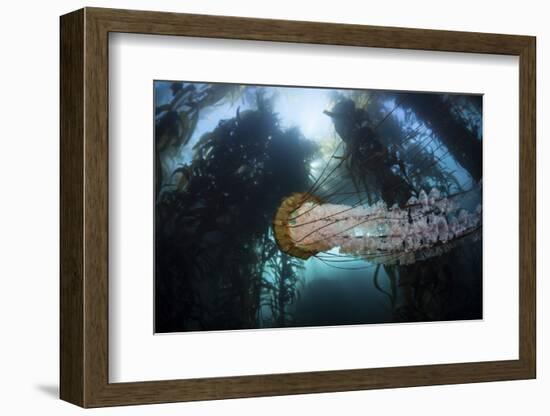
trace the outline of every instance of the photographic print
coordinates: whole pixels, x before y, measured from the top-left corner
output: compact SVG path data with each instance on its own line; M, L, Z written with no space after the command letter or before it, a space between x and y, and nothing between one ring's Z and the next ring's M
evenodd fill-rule
M156 333L468 320L482 319L482 95L471 94L240 84L154 80L154 170L155 238L154 309Z

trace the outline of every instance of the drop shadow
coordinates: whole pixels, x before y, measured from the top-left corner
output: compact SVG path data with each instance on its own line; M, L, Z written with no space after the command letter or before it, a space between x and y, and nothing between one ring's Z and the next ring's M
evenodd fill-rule
M59 397L59 389L58 385L50 384L40 384L35 386L36 390L37 390L46 395L52 398L58 399Z

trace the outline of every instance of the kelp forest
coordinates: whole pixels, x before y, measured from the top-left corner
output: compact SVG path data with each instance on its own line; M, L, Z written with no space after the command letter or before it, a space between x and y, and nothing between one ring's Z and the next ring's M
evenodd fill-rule
M175 332L482 319L482 99L480 95L185 82L154 81L155 216L155 333Z

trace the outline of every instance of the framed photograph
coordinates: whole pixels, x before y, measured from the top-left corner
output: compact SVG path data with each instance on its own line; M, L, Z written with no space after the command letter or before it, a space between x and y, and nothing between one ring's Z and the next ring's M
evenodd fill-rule
M535 290L535 49L535 37L91 8L84 8L61 17L61 365L60 398L83 407L92 407L524 379L536 377Z

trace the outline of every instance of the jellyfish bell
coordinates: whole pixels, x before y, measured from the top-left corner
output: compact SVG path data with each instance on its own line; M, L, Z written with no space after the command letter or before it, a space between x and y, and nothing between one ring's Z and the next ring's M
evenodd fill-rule
M481 205L472 212L459 208L451 198L442 198L440 192L434 188L430 193L420 192L418 198L413 197L402 207L395 205L389 208L382 202L369 206L327 203L308 193L295 193L284 199L277 210L273 224L275 240L282 251L292 256L305 260L336 248L341 255L356 257L378 264L409 264L435 256L447 251L467 239L479 239L481 227Z
M293 229L299 216L295 213L300 209L302 213L310 206L321 205L322 201L313 195L306 193L294 193L283 199L276 212L273 224L274 237L277 244L282 251L292 256L306 260L327 248L321 243L308 245L299 243L296 234Z

